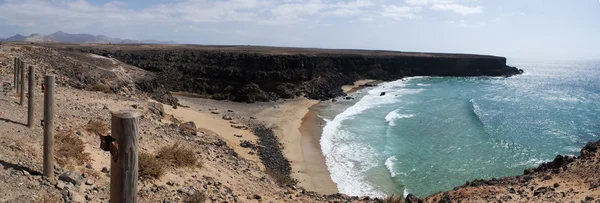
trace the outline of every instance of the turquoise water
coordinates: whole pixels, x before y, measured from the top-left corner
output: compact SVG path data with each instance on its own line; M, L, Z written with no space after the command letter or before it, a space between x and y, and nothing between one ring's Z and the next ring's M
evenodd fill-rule
M356 93L357 100L331 103L325 103L319 113L327 121L321 140L322 149L333 180L337 183L340 192L351 195L366 195L377 196L412 193L421 197L440 191L449 190L470 180L516 175L522 174L524 169L536 166L540 163L552 160L557 154L578 155L580 149L586 142L600 139L600 63L584 62L572 62L538 63L523 61L517 61L510 64L526 70L525 74L509 78L486 77L460 78L417 77L401 81L388 82L374 88L364 89ZM386 92L385 96L379 96L381 92Z

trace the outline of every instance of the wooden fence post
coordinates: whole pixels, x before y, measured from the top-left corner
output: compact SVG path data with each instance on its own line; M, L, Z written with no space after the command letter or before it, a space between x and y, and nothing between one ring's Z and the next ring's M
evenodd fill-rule
M13 76L14 80L14 90L17 91L18 91L18 74L17 70L18 64L17 66L18 62L18 58L16 56L14 59L13 69L14 77Z
M29 85L28 92L29 90L28 99L28 121L27 123L29 128L33 129L34 127L34 101L35 76L34 67L30 65L28 68L29 68L29 74L28 87Z
M19 88L20 88L19 82L20 78L20 69L21 61L18 57L17 59L17 63L15 64L16 66L16 70L15 75L16 73L15 80L16 78L15 88L17 92L18 95L20 92Z
M53 128L54 106L54 87L55 75L46 75L44 80L45 84L44 95L44 141L43 152L44 150L43 159L43 175L51 179L54 175L53 170Z
M112 157L111 164L110 203L132 203L137 202L137 188L138 166L138 136L139 112L123 110L118 112L111 112L111 135L115 140L110 144Z
M25 93L25 74L25 66L23 62L21 63L20 72L20 82L21 80L20 87L21 90L20 95L20 104L21 106L24 105Z

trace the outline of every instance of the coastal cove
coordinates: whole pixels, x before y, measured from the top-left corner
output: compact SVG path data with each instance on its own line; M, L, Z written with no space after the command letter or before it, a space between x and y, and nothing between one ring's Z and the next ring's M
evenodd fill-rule
M555 155L578 155L578 151L586 142L596 140L598 129L593 124L593 117L599 113L594 107L600 96L591 82L596 75L582 76L584 72L595 65L561 63L543 64L524 61L515 63L529 71L525 74L508 78L500 77L415 77L381 83L374 87L358 87L373 80L359 81L354 85L343 88L349 97L335 98L336 102L299 99L274 102L247 104L206 99L178 97L181 104L206 115L206 119L221 120L219 115L210 115L210 108L231 109L236 117L246 117L255 116L257 120L270 126L282 144L284 155L291 163L291 177L298 180L298 186L322 194L334 194L339 192L347 195L381 197L393 194L414 195L425 197L440 191L449 190L468 181L518 175L524 170L552 160ZM241 140L256 139L254 135L245 133L243 138L224 136L231 145L237 145ZM573 75L564 78L563 67L569 67ZM541 93L536 96L517 93L521 91ZM226 135L236 133L228 130L217 133ZM249 158L259 163L258 157ZM592 108L580 108L581 104ZM343 139L335 138L342 133ZM575 126L572 122L585 124ZM562 122L567 117L570 122ZM335 151L340 149L353 151Z
M595 116L600 113L597 108L600 95L594 79L598 77L597 70L590 75L585 72L598 68L598 64L565 62L547 63L524 61L515 61L514 65L528 69L525 74L509 78L491 77L459 78L421 77L383 83L377 87L360 90L353 96L357 101L322 102L316 107L318 114L327 122L320 142L333 180L337 183L341 193L360 196L364 195L379 196L411 193L423 198L439 191L449 190L467 181L523 174L523 170L551 160L557 155L578 155L579 149L588 142L597 140L600 129L595 124ZM380 96L382 92L386 92L385 96Z
M107 169L111 154L98 148L97 133L108 133L111 112L125 109L140 112L140 152L145 154L140 167L148 169L148 158L162 159L162 155L179 146L200 164L190 167L165 165L164 173L139 182L141 202L168 201L185 201L189 198L203 196L219 202L363 202L382 203L382 197L406 198L406 202L464 201L469 202L495 201L516 202L566 200L586 200L600 198L600 142L589 142L598 140L599 89L600 63L591 61L511 61L507 67L504 57L469 55L365 51L365 55L357 57L361 50L322 50L289 48L251 48L192 46L173 47L130 45L118 51L122 58L81 52L84 47L117 48L121 45L67 45L78 49L67 49L61 44L31 44L9 43L0 47L3 86L2 103L4 120L15 121L25 118L25 112L14 101L19 100L11 89L14 76L8 65L18 58L42 68L35 69L38 83L44 73L57 74L57 132L79 139L78 155L90 154L90 164L80 163L73 168L62 168L91 175L85 178L94 182L61 190L51 182L18 168L0 168L0 176L9 177L0 186L4 200L37 199L29 194L40 189L44 194L79 201L90 198L90 188L103 188L94 193L96 200L103 201L109 197ZM41 163L41 128L30 129L17 122L5 122L1 129L9 147L0 148L0 154L7 163L38 170ZM244 64L215 65L219 60L244 56ZM261 64L263 60L279 63L266 69L245 68L249 64ZM294 92L300 94L286 99L282 98L258 102L263 96L282 97ZM266 76L275 76L266 84L253 83ZM194 79L187 70L207 71ZM178 90L175 85L196 90L192 92ZM487 62L495 64L484 69L477 67ZM159 62L148 58L168 56ZM134 59L136 66L122 62ZM106 128L89 128L104 123ZM511 65L527 70L523 74ZM170 84L162 83L159 77L169 80ZM248 101L238 103L240 95ZM295 66L310 61L310 66ZM41 96L33 102L43 103ZM377 81L361 80L374 77Z

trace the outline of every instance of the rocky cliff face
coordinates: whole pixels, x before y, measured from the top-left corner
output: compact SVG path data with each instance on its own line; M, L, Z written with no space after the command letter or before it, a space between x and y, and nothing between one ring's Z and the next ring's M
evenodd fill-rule
M103 46L71 47L70 49L116 58L124 62L160 74L153 80L140 83L141 88L152 89L162 86L170 91L181 91L199 94L217 99L226 99L241 102L267 101L304 95L310 98L324 100L344 95L340 87L361 79L374 79L387 81L400 79L409 76L508 76L519 74L520 70L506 65L506 59L502 57L474 55L410 53L379 51L302 49L288 48L253 47L158 46Z

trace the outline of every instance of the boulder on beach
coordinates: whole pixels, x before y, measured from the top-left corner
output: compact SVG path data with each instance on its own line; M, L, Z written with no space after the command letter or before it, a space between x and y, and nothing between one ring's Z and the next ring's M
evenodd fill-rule
M164 117L165 114L163 104L155 102L149 102L148 105L148 110L152 113L159 116Z
M195 123L192 121L188 121L190 122L187 122L180 124L179 129L180 127L181 132L188 134L195 135L197 134L197 129Z

